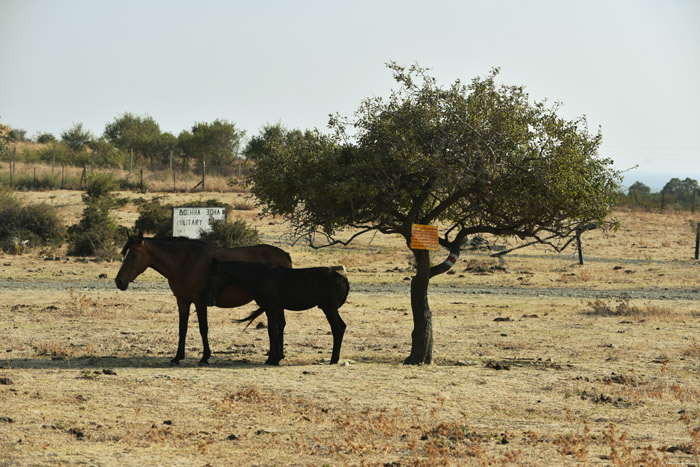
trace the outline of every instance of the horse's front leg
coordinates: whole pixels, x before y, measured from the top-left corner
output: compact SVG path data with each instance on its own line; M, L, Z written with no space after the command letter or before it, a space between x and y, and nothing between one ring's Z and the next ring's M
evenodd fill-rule
M185 346L190 308L190 303L179 299L177 300L179 317L179 336L177 353L171 361L171 366L178 365L185 355Z
M203 347L203 354L201 359L199 362L199 366L209 365L208 361L211 355L208 339L208 326L207 305L203 304L196 304L196 310L197 314L200 333L202 339Z

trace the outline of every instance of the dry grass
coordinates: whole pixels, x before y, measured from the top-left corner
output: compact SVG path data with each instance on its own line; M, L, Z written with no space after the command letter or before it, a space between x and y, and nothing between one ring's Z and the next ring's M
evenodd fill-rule
M167 366L177 346L177 316L174 297L149 285L165 281L152 270L139 277L140 290L83 289L80 281L115 277L118 262L44 261L42 251L18 257L1 256L0 270L19 287L1 289L0 340L0 465L120 464L185 465L638 465L697 464L700 423L698 319L697 300L633 300L623 295L610 298L609 290L697 288L698 264L690 260L693 244L684 214L619 213L624 228L608 238L595 232L583 240L587 256L612 259L577 265L574 251L559 256L542 249L525 249L506 257L504 264L481 253L465 253L450 275L438 276L433 283L456 286L431 295L435 334L434 365L408 368L401 361L409 354L412 325L406 279L413 274L405 246L397 237L378 236L344 248L318 250L283 243L286 226L277 219L259 219L244 193L165 194L167 201L216 198L238 207L234 214L256 224L265 240L290 250L296 265L344 264L353 289L341 313L348 326L338 367L320 363L330 358L331 331L321 311L287 312L286 358L278 369L264 366L268 332L252 327L245 331L233 320L251 312L253 304L234 310L210 310L211 367L197 368L201 345L194 316L187 337L187 357L180 368ZM526 288L582 288L600 291L600 298L587 300L552 296L517 297L486 293L463 293L470 288L494 291L503 286ZM78 218L82 209L79 192L26 193L56 205L68 220ZM64 290L26 291L20 284L34 279L68 281L75 285ZM382 294L357 291L366 284L403 284ZM121 224L134 224L136 208L128 204L117 213ZM118 194L127 197L148 197L156 194Z

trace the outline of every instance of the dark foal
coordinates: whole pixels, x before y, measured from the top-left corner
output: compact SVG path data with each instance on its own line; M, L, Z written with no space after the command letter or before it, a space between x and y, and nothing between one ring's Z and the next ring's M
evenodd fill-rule
M270 350L266 365L277 365L284 356L283 347L285 321L284 310L305 310L318 306L324 312L331 327L333 338L333 348L330 364L339 362L340 349L346 327L337 310L345 303L349 290L348 280L342 275L326 267L303 268L293 269L271 264L231 261L218 261L214 258L211 263L209 277L204 298L205 303L217 305L221 293L226 287L233 286L252 296L260 308L241 321L252 321L264 312L268 319L268 331L270 342Z

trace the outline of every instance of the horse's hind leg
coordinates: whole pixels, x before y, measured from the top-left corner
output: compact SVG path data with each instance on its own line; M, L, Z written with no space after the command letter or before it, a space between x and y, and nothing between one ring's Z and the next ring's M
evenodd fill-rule
M196 306L196 310L197 314L200 333L202 339L203 347L203 353L202 357L199 362L200 366L208 365L208 361L211 355L211 351L209 346L208 337L208 320L207 309L206 305L201 304Z
M280 319L284 320L283 313L278 310L267 308L264 309L268 320L268 334L270 342L270 348L268 358L265 363L267 365L279 365L279 362L282 358L281 352L282 344L282 337L280 334L280 328L284 330L284 324L280 324Z
M346 325L340 316L337 308L326 307L322 309L326 316L331 327L333 338L333 349L330 363L334 364L338 363L342 341L346 327Z
M177 299L179 319L179 332L178 347L176 355L171 361L171 365L179 365L179 362L185 357L185 346L187 331L190 307L190 303L179 299Z

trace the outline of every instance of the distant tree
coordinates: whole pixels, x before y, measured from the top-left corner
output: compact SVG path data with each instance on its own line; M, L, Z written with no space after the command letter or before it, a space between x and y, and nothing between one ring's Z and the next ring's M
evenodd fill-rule
M36 138L36 141L39 143L44 144L57 142L56 138L53 134L49 133L39 133Z
M128 152L133 151L136 160L142 157L149 159L158 155L161 136L161 131L157 122L151 117L146 115L142 116L137 116L130 113L125 113L106 125L104 135L110 142L123 151Z
M154 158L157 159L161 167L169 167L171 153L175 159L177 158L178 144L178 140L175 136L168 132L163 132L159 137Z
M639 181L635 181L628 189L627 195L629 202L638 205L642 204L649 198L651 191L650 187Z
M26 134L26 130L13 128L9 131L8 138L9 136L9 141L14 142L21 142L25 141Z
M268 124L262 127L259 135L253 136L247 144L242 153L243 157L249 160L255 161L259 155L270 152L275 150L275 147L280 147L284 145L290 131L284 127L280 122L275 124Z
M90 131L84 129L82 123L76 123L70 128L62 132L61 135L62 141L76 154L80 153L85 150L87 145L94 138Z
M97 167L110 168L126 168L128 165L128 154L123 151L121 151L103 136L90 142L91 147L94 153L95 163Z
M6 154L9 141L9 133L10 129L7 125L0 124L0 158L3 158Z
M685 208L689 208L692 201L694 191L698 188L698 181L687 177L683 180L677 178L673 178L662 188L662 193L669 196L669 202L674 202Z
M230 165L237 157L240 150L240 145L246 131L236 129L235 124L222 120L217 120L211 123L197 123L192 127L191 136L188 142L188 150L192 152L189 155L191 159L196 159L201 167L202 157L206 161L207 165L222 167Z
M628 191L628 195L632 195L632 193L637 193L637 195L641 197L647 195L651 193L650 187L639 181L635 181L629 188Z
M619 173L611 169L612 160L597 158L601 135L588 133L584 118L569 122L556 116L557 107L549 108L542 103L531 104L522 86L496 86L497 69L484 79L475 79L467 86L458 81L448 88L441 88L425 69L415 66L407 70L395 64L389 65L400 88L387 99L367 98L351 120L334 117L329 124L333 134L293 140L284 147L260 153L252 175L253 191L267 212L287 217L297 237L307 238L314 247L348 243L361 234L374 231L402 236L410 250L413 224L440 225L440 245L450 252L448 259L432 266L429 251L411 248L417 271L411 282L411 304L414 324L411 352L404 363L417 364L432 362L433 334L432 317L428 302L429 279L450 269L469 235L484 233L531 238L561 251L576 237L576 233L596 225L603 228L615 223L607 219L618 194ZM349 238L337 237L344 227L359 229Z

